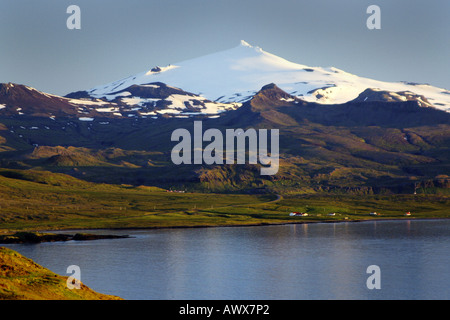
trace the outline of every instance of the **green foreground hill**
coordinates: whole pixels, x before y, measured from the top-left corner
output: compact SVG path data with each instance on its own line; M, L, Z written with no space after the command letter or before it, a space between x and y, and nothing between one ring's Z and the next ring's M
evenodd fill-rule
M60 276L28 259L15 251L4 247L0 247L0 300L122 300L119 297L98 293L81 283L80 289L69 289L66 283L68 277Z

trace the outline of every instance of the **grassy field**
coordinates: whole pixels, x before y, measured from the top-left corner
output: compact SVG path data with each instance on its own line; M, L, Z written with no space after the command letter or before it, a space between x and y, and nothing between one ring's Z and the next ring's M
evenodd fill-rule
M328 221L406 218L404 214L409 210L412 214L411 218L450 218L450 197L445 195L336 195L319 193L302 195L260 195L168 192L162 189L153 187L99 184L82 181L66 175L40 171L1 169L0 174L0 233L7 233L19 230L42 230L108 228L151 228L249 225ZM308 217L289 217L291 211L308 212ZM373 211L378 212L379 216L368 216Z

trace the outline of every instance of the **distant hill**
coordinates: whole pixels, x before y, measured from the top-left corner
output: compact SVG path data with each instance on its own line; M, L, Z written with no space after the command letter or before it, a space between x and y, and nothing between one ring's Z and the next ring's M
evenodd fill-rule
M326 105L305 101L282 90L276 84L272 83L264 86L239 108L225 112L215 118L192 116L185 118L135 118L131 117L103 118L94 118L90 121L83 121L70 115L64 117L12 116L0 115L0 153L0 166L13 169L42 169L71 175L77 178L94 182L156 186L160 188L220 192L254 192L258 193L335 191L342 192L401 192L412 193L418 184L447 185L432 183L437 177L450 173L450 113L426 105L423 96L368 90L357 99L341 104ZM175 144L170 138L174 129L185 128L192 132L194 120L202 120L204 131L211 127L224 131L230 128L280 129L280 170L275 176L261 176L257 174L259 165L175 165L171 162L170 153ZM167 94L176 89L167 88ZM158 88L148 87L149 92Z

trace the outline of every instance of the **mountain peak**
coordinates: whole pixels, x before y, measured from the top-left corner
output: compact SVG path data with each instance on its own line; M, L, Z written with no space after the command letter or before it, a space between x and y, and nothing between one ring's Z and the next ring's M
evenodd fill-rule
M253 106L260 105L274 105L272 106L280 105L284 105L284 104L298 101L298 99L286 92L281 89L274 83L270 83L262 87L258 93L254 95L250 102Z
M373 89L369 88L360 93L360 95L355 99L351 102L368 102L375 101L392 102L396 102L415 101L419 107L431 107L433 106L428 100L425 96L416 94L412 92L408 91L394 92L385 90Z
M264 53L268 54L261 48L262 47L252 45L246 41L244 40L240 40L240 42L236 49L242 49L242 51L240 50L237 51L240 52L250 52L254 51L257 55ZM252 55L251 52L250 55Z
M266 85L261 88L260 92L274 89L275 90L281 90L275 83L271 83Z
M244 40L241 40L240 42L240 46L247 47L248 47L252 48L253 46L249 44L249 43Z
M268 84L263 86L255 96L259 95L272 96L276 96L277 98L292 99L295 97L291 95L290 94L283 90L274 83L270 83Z

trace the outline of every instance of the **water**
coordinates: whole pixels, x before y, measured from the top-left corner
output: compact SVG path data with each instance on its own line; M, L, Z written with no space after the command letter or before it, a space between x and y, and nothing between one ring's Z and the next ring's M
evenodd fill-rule
M96 291L135 300L174 299L274 300L327 299L450 299L450 220L355 222L252 227L238 227L222 228L101 231L88 231L111 234L129 234L135 238L47 243L28 245L6 245L59 274L66 275L68 265L78 265L81 270L81 281ZM371 274L366 272L369 265L379 265L381 289L367 289L366 280Z

